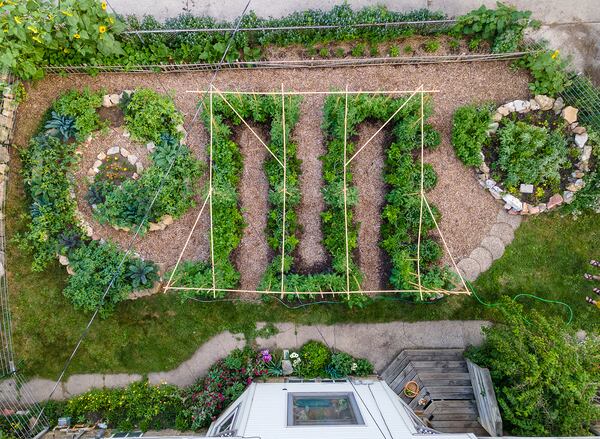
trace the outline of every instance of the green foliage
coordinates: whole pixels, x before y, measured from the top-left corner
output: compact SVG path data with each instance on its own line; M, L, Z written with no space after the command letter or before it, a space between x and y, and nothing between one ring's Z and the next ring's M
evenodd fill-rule
M598 165L600 162L600 136L596 131L588 130L589 137L587 143L588 145L592 145L592 160L596 164L596 168L587 173L584 178L585 184L584 188L577 193L572 203L565 205L563 209L575 215L578 215L584 212L591 212L600 213L600 169Z
M64 0L57 5L53 2L45 2L6 0L2 4L2 14L0 14L0 46L3 50L0 60L0 70L9 69L22 79L36 79L43 76L43 66L60 64L65 65L92 64L101 64L104 58L124 54L120 44L115 38L124 27L113 15L107 12L107 3L94 0Z
M538 127L522 122L509 122L499 130L498 134L500 142L497 166L507 174L504 181L507 186L518 187L521 183L539 185L548 184L556 187L560 181L560 171L567 163L567 142L560 133L555 131L549 132L547 128Z
M161 135L165 133L174 137L180 138L181 136L176 128L183 123L183 115L177 110L173 101L169 96L162 95L150 89L138 89L133 93L125 110L125 120L127 128L130 132L133 139L141 141L153 141L157 143L161 141Z
M68 116L61 115L52 110L52 115L50 119L43 127L48 130L48 134L58 137L60 136L65 142L76 135L75 123L74 119Z
M319 50L319 56L322 58L327 58L330 56L330 52L328 48L326 47L324 47Z
M108 243L102 244L98 241L91 241L73 250L69 255L69 264L75 274L69 277L67 285L63 291L64 295L73 303L76 308L86 311L93 311L100 305L101 315L106 315L112 311L117 303L125 299L134 290L134 285L127 272L127 266L137 264L132 258L127 257L122 265L124 254L114 244ZM110 283L111 287L103 301L103 296Z
M356 368L353 365L354 372L353 370L353 375L358 376L366 376L370 375L374 373L374 368L372 364L367 360L362 358L355 359Z
M440 47L440 42L436 40L431 40L426 42L423 46L423 50L428 53L433 53L438 51Z
M451 139L457 157L467 166L479 166L482 162L481 156L482 146L489 144L489 137L487 133L488 127L492 120L490 108L486 106L480 107L473 105L466 105L457 109L453 116L452 136Z
M151 430L160 430L177 426L183 429L188 429L189 425L182 415L184 408L184 400L179 389L175 386L163 384L159 385L151 385L146 381L133 382L123 389L96 389L70 399L62 409L61 415L71 417L74 423L93 424L100 421L108 422L109 428L113 428L126 431L138 428L144 431Z
M325 369L331 359L331 353L328 347L317 341L309 341L301 347L300 352L301 361L297 367L297 373L304 378L313 378L325 376Z
M406 45L403 50L405 54L410 55L414 53L414 50L412 46L410 45Z
M392 45L389 50L389 55L392 57L396 57L400 56L400 48L396 45Z
M183 261L175 272L171 271L164 277L169 280L173 274L172 284L183 287L198 288L213 288L211 264L200 261ZM220 263L215 265L215 282L220 288L233 289L238 285L239 279L239 274L231 264L224 264ZM194 297L201 297L209 299L219 299L225 297L225 292L217 289L213 292L212 290L184 291L181 294L182 300L186 300Z
M366 45L363 43L359 43L353 47L351 51L351 55L354 57L362 57L365 55L366 51Z
M600 106L600 88L596 87L589 78L583 75L578 75L574 77L561 95L566 103L578 109L578 120L579 124L591 128L596 132L600 132L600 116L597 110Z
M131 282L134 289L151 287L154 281L158 280L157 266L153 262L140 259L136 259L133 263L129 264L128 268L127 277Z
M102 105L102 101L103 91L93 92L86 88L82 91L72 90L65 93L57 100L53 103L52 110L61 115L67 116L75 120L76 138L80 142L86 139L91 132L103 127L96 109Z
M333 378L340 378L347 377L353 374L353 368L354 358L350 355L346 353L342 352L338 352L331 355L331 359L327 369L328 374Z
M536 312L524 312L523 307L505 298L499 308L503 322L492 327L483 329L486 339L482 347L470 349L469 357L481 366L489 368L504 423L513 434L520 436L546 436L585 435L589 433L589 424L600 416L600 411L593 403L600 377L599 361L600 351L597 340L590 336L585 342L578 342L573 330L557 318L547 318Z
M457 22L453 30L454 34L467 36L475 41L486 40L491 46L492 52L496 53L507 52L513 52L517 50L523 39L525 29L530 25L531 11L518 11L512 6L508 6L498 1L495 10L482 5L479 9L472 11L465 15L458 17Z
M75 162L75 144L62 143L58 138L39 135L30 140L28 148L20 152L23 163L23 178L27 194L31 201L30 214L31 219L26 231L18 236L18 241L21 248L34 252L32 268L37 271L41 271L55 256L57 251L62 247L58 238L64 233L81 235L82 231L75 217L76 201L70 195L71 181L69 176L70 168Z
M529 88L533 94L541 94L551 96L556 96L572 83L567 72L566 73L567 62L561 59L558 50L553 52L544 50L528 54L515 63L517 66L528 69L534 81L529 84Z

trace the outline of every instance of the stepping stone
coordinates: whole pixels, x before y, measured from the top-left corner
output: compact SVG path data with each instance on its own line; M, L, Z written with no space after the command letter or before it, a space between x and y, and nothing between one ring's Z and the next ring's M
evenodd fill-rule
M522 217L518 215L511 215L506 212L507 211L503 209L501 210L500 210L497 216L496 221L499 223L505 223L511 226L513 230L516 230L519 226L522 220Z
M504 242L499 238L495 236L487 236L481 241L481 246L489 251L492 256L493 260L497 260L503 255L505 248Z
M502 242L506 245L510 244L514 238L514 231L511 225L503 222L499 222L494 224L489 232L489 236L493 236L497 237L502 240Z
M493 258L491 252L485 248L481 247L478 247L472 251L469 257L475 260L479 265L481 272L488 270L492 264Z
M475 281L480 274L481 270L479 263L475 259L469 258L465 258L458 262L457 266L461 273L464 278L469 281Z

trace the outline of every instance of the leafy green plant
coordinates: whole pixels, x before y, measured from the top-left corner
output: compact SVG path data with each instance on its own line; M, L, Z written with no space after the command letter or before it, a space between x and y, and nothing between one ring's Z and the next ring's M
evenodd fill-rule
M365 55L366 51L366 45L363 43L359 43L353 47L351 51L351 55L354 57L362 57Z
M373 44L369 46L369 55L372 57L377 57L379 54L379 48L377 44Z
M68 116L58 114L53 110L50 120L45 123L44 128L49 130L49 134L59 136L61 136L65 142L76 135L75 123L74 119Z
M332 378L339 378L346 377L353 374L353 369L352 367L355 361L353 357L346 353L342 352L338 352L331 355L331 360L328 367L328 372Z
M454 38L453 38L448 41L448 47L453 51L455 51L460 48L460 42L458 39Z
M64 0L57 5L53 2L16 1L8 0L2 2L2 14L0 14L0 46L3 50L0 60L0 70L9 69L22 79L37 79L43 76L43 66L57 64L72 65L85 64L95 60L124 54L121 45L115 38L124 28L123 24L107 11L107 3L94 0Z
M305 378L313 378L323 376L325 375L325 367L329 364L331 357L331 351L324 345L317 341L309 341L301 347L300 352L301 361L298 366L298 374Z
M137 89L133 94L127 108L125 115L125 123L133 139L144 141L152 141L156 143L160 142L162 133L165 133L178 138L182 137L177 127L183 123L183 116L176 108L173 101L169 96L165 96L149 89Z
M453 30L454 35L463 35L471 38L476 41L483 40L487 41L491 46L492 52L496 53L516 51L523 38L525 29L529 26L538 24L530 21L531 11L518 11L512 6L508 6L498 1L495 10L482 5L479 9L470 12L458 18Z
M330 54L329 48L325 47L324 47L319 50L319 56L323 58L327 58L331 55Z
M396 45L392 45L389 50L389 55L392 57L396 57L400 56L400 48Z
M412 55L415 51L411 45L405 45L403 49L404 53L408 55Z
M481 366L489 368L504 423L511 433L520 436L544 436L587 435L590 423L600 417L600 410L592 403L598 387L591 383L597 383L600 378L598 341L590 336L583 342L577 340L574 330L557 318L546 318L535 311L525 312L522 306L505 297L498 309L502 319L501 323L483 329L486 336L484 344L478 348L472 348L466 355Z
M58 114L70 117L75 120L76 140L80 142L86 139L89 134L93 131L102 128L103 125L96 110L102 105L103 91L93 92L87 88L82 91L71 90L63 94L56 100L52 106L52 110Z
M568 63L561 59L558 50L553 52L543 50L526 55L515 64L520 67L528 69L534 81L529 84L529 88L533 94L540 94L552 96L556 96L572 83L565 69Z
M430 40L423 44L423 50L428 53L433 53L438 51L440 47L440 42L436 40Z
M538 185L547 184L557 186L560 181L560 171L567 163L567 142L559 132L548 132L548 129L527 124L523 122L514 122L510 121L498 131L498 135L500 143L497 163L499 168L507 174L504 180L506 185L516 187L523 183Z
M482 162L481 154L483 146L487 145L490 139L487 133L489 124L492 122L491 115L491 108L487 106L466 105L457 109L453 116L452 136L451 139L457 157L467 166L479 166Z
M345 57L346 53L344 49L341 47L339 47L335 49L334 54L336 58L341 58Z
M140 259L137 259L128 266L127 276L131 282L134 289L145 288L152 286L153 282L159 279L158 278L157 267L153 262Z
M152 154L152 159L155 165L166 171L170 165L176 158L180 149L180 144L178 139L166 133L162 133L160 136L160 140L156 147L155 151Z

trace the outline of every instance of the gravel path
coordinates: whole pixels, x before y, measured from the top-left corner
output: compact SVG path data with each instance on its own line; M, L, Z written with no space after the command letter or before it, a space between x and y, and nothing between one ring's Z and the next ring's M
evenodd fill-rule
M386 258L383 250L379 247L381 219L381 212L385 203L386 186L383 179L384 161L384 147L389 144L389 138L384 129L356 156L351 163L354 184L358 190L359 198L358 204L355 208L355 220L359 223L358 236L358 265L364 276L362 286L363 290L376 290L383 289L387 283L385 277L386 272L385 265ZM368 122L361 124L358 128L358 135L354 142L356 146L355 151L362 147L380 127L383 122Z
M511 70L507 62L481 62L410 66L385 66L344 69L226 70L219 73L215 86L222 90L278 90L283 82L285 88L297 90L315 90L344 89L347 83L352 90L403 89L411 90L424 83L425 88L440 90L433 96L435 113L431 120L435 127L441 131L443 142L437 150L427 154L426 160L433 164L439 176L438 186L429 195L429 199L440 208L443 216L440 226L452 251L457 257L466 256L478 245L494 223L499 208L485 192L480 189L472 173L454 157L449 143L451 116L456 107L478 100L501 102L528 96L527 73ZM178 108L184 113L186 123L190 125L200 95L185 91L206 89L212 73L206 72L180 74L102 74L95 77L73 75L67 78L50 76L28 87L28 98L19 108L15 141L16 145L25 145L37 127L41 117L54 99L67 89L105 89L108 93L139 87L149 87L161 92L172 91ZM159 261L173 265L197 213L198 207L191 210L164 231L157 234L148 234L136 243L135 249L147 258L151 248L161 250L154 256ZM208 215L203 215L184 258L206 259L208 254ZM205 158L205 148L208 137L201 123L196 120L188 131L190 147L198 157ZM13 197L24 197L22 182L13 178L9 187ZM303 217L302 223L307 233L313 234L316 217L315 213ZM304 145L299 145L299 155L308 162L315 159L316 152L304 152ZM18 159L12 161L11 172L18 172L20 165ZM317 262L319 255L315 250L304 250ZM255 263L254 258L247 261L241 268L245 269ZM302 244L303 249L317 248L313 245ZM114 231L110 231L110 238L115 239ZM310 131L315 131L319 120ZM310 200L306 198L305 203L310 206Z

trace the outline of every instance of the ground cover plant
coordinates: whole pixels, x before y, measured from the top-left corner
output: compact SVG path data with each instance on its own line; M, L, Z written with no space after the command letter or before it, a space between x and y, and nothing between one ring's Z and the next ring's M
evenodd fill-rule
M56 423L58 417L69 416L77 423L107 422L112 429L129 430L138 428L143 431L173 428L181 431L196 430L207 427L253 382L282 376L281 361L282 351L256 350L248 346L242 349L236 349L210 367L206 375L190 386L182 388L167 384L151 385L146 381L135 382L121 389L100 389L92 390L63 402L51 402L45 411L51 423ZM293 363L294 376L299 378L365 376L373 373L373 366L365 359L355 358L343 352L333 352L320 342L311 341L300 348L300 353L292 352L290 359Z
M600 378L600 371L597 366L600 356L599 343L597 339L589 337L583 342L577 339L575 331L558 318L544 316L536 312L525 312L522 306L508 300L503 300L500 307L501 321L491 328L483 328L486 338L482 347L470 349L469 356L478 364L489 369L494 385L504 424L514 434L521 436L538 436L588 434L590 424L600 416L600 410L593 402L598 387L594 385Z
M111 311L117 303L127 298L133 290L150 288L158 278L155 264L132 256L124 257L124 252L114 245L91 240L86 228L80 219L73 193L73 171L77 163L76 148L84 147L89 135L103 127L97 112L102 103L102 92L72 91L60 97L53 105L39 131L31 140L28 147L21 151L25 187L31 202L28 227L16 236L21 248L34 254L32 266L33 270L42 270L58 255L68 261L71 274L63 292L76 308L91 311L100 305L103 315ZM132 129L132 134L143 140L152 140L156 134L150 128L164 130L152 156L156 163L137 180L129 179L126 171L115 175L112 162L104 166L88 197L96 206L95 215L99 220L123 227L139 225L150 201L156 191L167 168L171 165L171 177L163 188L150 214L150 220L169 214L176 218L193 205L194 185L201 172L200 162L193 157L187 147L179 145L181 135L173 137L181 118L170 101L148 90L133 93L128 101L127 122ZM140 99L157 103L146 108L139 104ZM177 145L177 150L166 152L173 145ZM105 297L106 288L110 283L111 287ZM140 126L138 116L144 123Z

